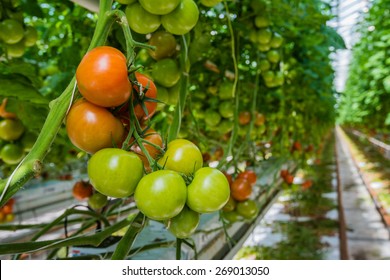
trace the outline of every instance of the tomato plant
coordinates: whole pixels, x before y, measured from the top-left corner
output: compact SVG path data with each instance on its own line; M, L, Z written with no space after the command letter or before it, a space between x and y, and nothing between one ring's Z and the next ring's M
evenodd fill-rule
M135 191L134 198L138 208L146 216L155 220L165 220L173 218L181 212L185 205L187 196L187 188L184 180L177 172L169 170L161 170L149 174L143 177L138 184Z
M124 103L129 99L131 92L131 85L128 78L126 58L120 51L112 47L106 46L101 46L89 51L83 58L76 71L77 85L80 92L88 101L96 105L104 107L109 107L118 106Z
M88 163L88 174L91 183L96 190L102 194L112 197L119 198L127 197L133 194L139 181L143 175L143 166L142 162L136 154L132 152L128 152L117 148L106 148L98 151L91 157Z
M194 177L191 183L188 187L187 205L193 210L200 213L208 213L216 211L221 209L227 202L229 200L230 194L229 182L228 181L223 173L216 169L208 167L204 167L195 172Z

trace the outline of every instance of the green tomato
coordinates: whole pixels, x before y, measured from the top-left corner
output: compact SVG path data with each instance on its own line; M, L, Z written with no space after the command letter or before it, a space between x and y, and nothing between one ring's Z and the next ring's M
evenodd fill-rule
M212 127L216 127L221 121L221 115L217 112L211 109L208 109L205 113L205 121L207 125L207 126Z
M97 192L88 198L88 204L92 209L97 210L102 208L106 205L108 200L107 196L102 194L98 192Z
M230 190L229 183L227 179L223 173L217 169L209 167L205 167L200 169L196 172L192 181L187 190L187 205L194 211L201 213L210 213L222 209L229 199L230 195Z
M184 180L177 172L169 170L159 170L143 177L136 188L134 198L138 209L146 216L151 219L158 220L166 220L174 217L180 213L185 206L187 191L186 185Z
M221 0L200 0L200 3L205 6L208 7L212 7L220 3L221 2L223 1Z
M37 40L38 40L38 35L37 31L34 27L28 26L25 31L24 34L24 39L23 41L25 46L27 47L31 47L35 45Z
M267 53L267 58L270 62L274 63L278 63L280 60L280 56L279 52L275 50L272 50Z
M165 31L160 31L154 32L150 39L148 43L156 48L155 50L151 50L151 49L148 50L151 57L156 60L159 60L170 57L176 52L176 47L177 43L175 37L170 33Z
M168 104L172 105L176 105L179 99L180 93L180 81L173 86L168 89L169 97L169 102Z
M145 10L146 10L152 14L161 15L165 15L170 13L180 4L181 0L139 0L139 2Z
M283 38L280 34L276 33L274 33L272 38L270 42L270 46L273 48L277 48L281 47L281 46L283 42Z
M12 165L17 164L22 160L24 156L24 152L22 147L16 144L13 144L11 143L4 146L3 146L0 152L0 156L3 161L7 164Z
M232 120L222 120L220 124L218 126L218 132L221 134L225 134L231 132L233 130L234 124Z
M126 5L127 5L137 2L137 0L117 0L115 1L121 4Z
M200 168L203 166L203 160L202 153L196 145L190 141L185 139L175 139L169 143L166 151L163 156L158 162L162 166L164 166L164 169L173 170L185 174L192 174L196 172Z
M25 51L25 45L23 40L19 42L14 44L6 44L7 52L8 56L16 58L22 57L24 55Z
M25 130L24 126L20 120L16 119L5 119L1 121L0 122L0 139L6 140L7 141L11 141L19 139Z
M163 103L157 103L157 109L160 110L164 108L168 103L169 105L169 94L168 89L160 85L156 84L157 91L158 95L158 100L162 102Z
M262 72L262 76L265 82L272 82L275 76L274 72L271 70L269 70L267 71L263 73Z
M259 43L265 45L270 43L272 36L272 31L269 29L259 29L261 30L257 31L257 39Z
M130 28L138 33L142 34L146 34L151 33L157 30L161 24L161 19L159 15L155 15L150 13L143 8L139 3L134 3L134 4L127 6L125 11L126 15Z
M193 0L182 0L176 9L170 13L162 16L161 21L164 28L169 32L176 35L183 35L187 33L197 24L199 17L199 12L198 8L196 4Z
M245 200L247 201L239 202L237 203L236 208L237 213L246 219L252 219L256 217L258 212L258 207L255 201L251 200Z
M225 101L221 103L220 102L219 108L219 112L222 117L227 118L232 118L234 115L234 106L232 102L233 101Z
M107 196L118 198L122 198L127 197L134 193L136 187L143 175L143 164L140 158L135 153L126 151L116 148L104 148L95 153L90 159L88 163L88 173L91 183L97 191Z
M233 83L226 81L225 81L221 83L219 89L218 94L220 98L220 99L225 100L233 98Z
M242 220L243 218L235 211L231 211L229 212L223 212L222 215L223 219L229 223L234 223Z
M266 44L258 44L258 46L257 46L259 51L264 52L266 52L270 50L271 49L270 45Z
M259 62L259 67L262 72L264 72L270 69L271 67L271 65L269 61L265 59L261 60Z
M168 224L168 229L175 237L183 239L186 238L190 237L195 231L199 224L200 217L199 213L193 211L187 207L184 207L182 211L176 216L171 219Z
M270 25L270 21L269 21L268 17L262 16L256 16L255 21L255 26L259 28L264 28L269 26Z
M7 44L15 44L19 42L23 39L24 35L24 32L22 24L18 21L14 19L7 19L0 23L1 35L1 39Z
M179 81L180 77L180 71L175 60L168 58L160 60L153 65L152 75L155 81L156 82L161 85L168 88L173 87Z
M236 209L236 205L237 203L234 199L234 198L230 196L228 201L224 206L222 209L224 212L230 212L235 210Z

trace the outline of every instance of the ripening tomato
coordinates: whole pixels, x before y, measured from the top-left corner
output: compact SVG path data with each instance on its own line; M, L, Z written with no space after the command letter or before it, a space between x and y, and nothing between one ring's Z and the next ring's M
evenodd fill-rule
M239 113L239 124L241 125L245 125L249 124L251 120L251 116L250 112L246 111L244 111Z
M184 180L177 172L169 170L159 170L143 177L138 184L134 196L135 201L139 210L146 216L151 219L158 220L166 220L174 217L180 213L185 206L187 194L187 188Z
M151 57L156 60L159 60L170 57L176 52L176 47L177 43L175 38L171 33L161 30L152 34L152 35L148 43L149 45L153 46L157 49L153 50L149 49L148 51Z
M265 116L262 114L258 112L255 112L255 117L254 124L259 127L259 126L263 126L265 122Z
M133 99L136 104L134 107L134 111L138 119L148 119L153 116L156 110L157 106L157 102L149 101L145 99L157 99L157 89L154 83L150 78L143 74L136 72L135 75L137 83L132 84L135 91L133 97ZM142 103L146 109L146 113L144 110Z
M193 0L181 0L177 8L170 13L162 16L161 18L161 22L164 28L169 32L176 35L183 35L187 33L197 24L199 17L199 12L198 8L196 4Z
M252 186L256 184L257 178L257 177L254 171L250 170L245 170L247 171L240 172L237 177L237 179L244 179L248 181Z
M302 187L303 189L307 189L311 188L313 183L312 182L311 180L306 180L303 184L302 182Z
M199 224L200 217L199 213L196 212L188 208L189 207L184 207L182 211L176 216L171 219L168 223L168 229L175 237L183 239L189 237L194 233L196 229Z
M164 166L164 169L173 170L181 173L188 174L192 174L196 172L200 168L203 166L203 157L201 152L197 146L189 140L183 139L176 139L167 144L167 149L163 156L158 162L162 166Z
M224 212L230 212L235 210L237 202L235 201L233 197L230 196L228 201L224 206L222 209Z
M127 6L125 12L130 28L136 32L142 34L146 34L151 33L155 31L160 27L161 23L161 16L153 14L144 9L139 3L134 3Z
M101 46L93 49L86 54L81 61L76 71L77 86L81 94L90 102L96 105L104 107L109 107L118 106L124 103L129 99L131 92L131 84L128 78L127 64L126 59L122 52L112 47L106 46Z
M290 185L292 184L294 180L294 176L290 174L287 175L287 176L283 178L286 183Z
M187 192L187 205L193 210L199 213L210 213L222 209L228 201L230 196L230 192L229 183L224 174L220 170L209 167L204 167L196 171L193 179L190 185L188 185Z
M73 196L78 200L83 200L89 197L93 194L93 187L90 183L83 181L79 181L74 184L72 191Z
M118 198L122 198L127 197L133 194L138 183L141 179L143 175L143 166L142 162L136 154L132 152L130 152L116 148L106 148L101 150L100 150L91 157L88 163L88 175L93 186L97 191L107 196Z
M105 108L97 106L89 102L84 99L80 99L73 104L66 118L66 129L70 140L75 146L82 150L92 154L103 148L112 147L114 142L119 146L123 141L125 130L120 120L116 118Z
M281 178L284 178L289 175L289 171L286 169L284 169L280 171L280 174Z
M234 181L233 182L231 186L231 194L234 199L238 201L243 201L248 200L252 192L252 187L250 183L245 179L240 178L242 179L237 179Z
M151 143L160 147L161 149L163 146L163 141L161 135L151 128L150 128L143 134L143 139ZM140 158L143 162L145 168L148 170L150 169L150 165L148 160L138 145L133 145L132 147L132 151L134 151ZM162 151L148 143L144 143L143 145L149 154L153 159L156 159L160 154L161 152Z
M176 7L180 4L181 0L163 0L165 1L157 0L139 0L139 2L143 8L149 12L149 13L157 15L163 15L171 13Z

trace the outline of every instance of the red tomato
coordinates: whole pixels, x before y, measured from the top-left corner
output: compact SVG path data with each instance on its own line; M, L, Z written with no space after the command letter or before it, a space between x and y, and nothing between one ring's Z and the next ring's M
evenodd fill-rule
M133 84L133 88L135 89L136 93L134 93L133 98L135 102L134 110L137 117L139 119L143 118L146 119L150 118L155 113L157 106L157 102L149 101L145 100L145 98L157 99L157 89L154 83L150 78L143 74L137 72L135 74L138 84ZM147 114L146 113L141 105L143 101L146 108Z
M79 181L74 184L72 191L73 196L78 200L83 200L86 198L90 197L93 193L93 189L92 185L86 182L82 181Z
M280 174L281 178L285 178L288 174L289 176L289 171L285 169L284 169L280 171Z
M101 46L90 51L84 56L77 69L76 76L78 88L81 94L90 102L103 107L111 107L121 105L129 99L131 92L131 84L128 78L128 75L126 57L118 50L112 47L105 46Z
M250 112L246 111L242 112L240 112L239 115L239 124L244 125L249 124L251 119L251 115Z
M254 171L250 170L247 170L238 174L237 179L244 179L248 181L252 186L256 184L257 178L257 177Z
M92 154L103 148L112 147L114 142L119 146L123 140L125 130L120 120L116 118L106 109L95 105L89 102L84 99L80 99L73 104L66 118L66 128L69 138L74 145L80 149Z
M252 187L250 183L245 179L237 179L232 183L231 188L231 195L235 200L240 201L245 201L245 200L249 199L250 196L252 192Z

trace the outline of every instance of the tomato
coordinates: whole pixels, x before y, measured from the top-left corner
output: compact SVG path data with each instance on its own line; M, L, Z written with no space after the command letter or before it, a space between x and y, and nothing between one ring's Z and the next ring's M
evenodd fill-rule
M138 183L141 179L143 175L143 166L142 162L136 154L132 152L128 152L117 148L107 148L100 150L90 158L87 169L91 184L92 184L97 191L107 196L118 198L123 198L132 195Z
M244 111L239 113L239 124L241 125L245 125L249 124L251 120L251 116L250 112L246 111Z
M267 71L263 73L262 72L262 76L265 82L272 82L275 76L274 72L271 70L269 70Z
M143 74L137 72L135 75L137 82L141 85L134 84L133 87L136 92L133 96L136 94L138 96L133 98L137 104L134 108L135 113L138 119L148 119L153 116L156 110L157 106L157 102L149 101L145 100L145 98L152 99L157 99L157 89L154 83L150 78ZM147 112L145 112L142 106L141 107L142 102L143 102Z
M212 127L216 127L221 121L221 115L217 112L212 109L208 109L205 113L205 121L207 125L207 126Z
M10 205L4 205L1 209L3 214L6 215L12 214L13 212L13 207Z
M283 85L284 83L284 76L283 72L277 72L275 75L274 80L275 84L279 86Z
M209 167L203 167L196 172L192 181L188 187L187 192L187 205L193 210L199 213L210 213L222 209L228 201L230 196L230 192L229 183L224 174L220 171L216 169Z
M231 211L227 212L223 212L222 216L225 221L229 223L234 223L242 220L242 216L241 216L235 211Z
M158 100L161 101L157 103L157 109L155 110L161 110L167 105L169 105L169 93L168 89L162 86L158 85L156 85L157 90L158 94Z
M270 69L271 67L271 65L269 61L265 59L261 60L259 62L259 67L262 72L264 72Z
M1 39L7 44L15 44L19 42L23 39L24 35L24 32L22 24L18 21L13 19L6 19L0 23L1 35Z
M181 0L163 0L165 1L157 0L139 0L139 2L145 10L146 10L150 13L158 15L163 15L171 13L176 7L180 4Z
M202 154L198 147L193 143L185 139L176 139L169 143L166 151L163 156L158 162L162 166L164 166L164 169L173 170L181 173L188 174L192 174L196 172L200 168L203 166L203 159Z
M115 1L121 4L127 5L131 4L135 2L137 2L137 0L117 0Z
M306 180L303 184L302 182L302 187L303 189L307 189L311 188L313 183L312 182L311 180Z
M30 26L27 26L24 32L24 38L23 42L26 47L31 47L35 45L37 40L38 40L38 34L36 29Z
M173 56L176 51L176 47L177 43L175 38L171 33L161 30L152 34L152 35L148 43L152 46L154 46L157 48L154 50L148 50L150 56L156 60L159 60Z
M257 177L254 171L250 170L245 170L247 171L240 172L237 177L237 179L244 179L248 181L252 186L256 184L257 178Z
M102 208L107 204L108 200L107 196L104 195L98 192L96 192L91 196L90 196L88 200L88 204L92 209L97 210Z
M0 123L0 139L8 141L11 141L19 139L22 135L25 129L24 125L23 124L20 120L16 119L3 119Z
M294 176L290 174L287 175L287 176L283 178L286 183L290 185L292 184L294 180Z
M163 141L161 135L156 132L155 130L150 128L144 133L143 138L145 140L149 142L162 148L163 146ZM150 169L149 161L142 151L138 145L134 145L133 147L132 145L132 150L138 155L143 162L144 165L147 170ZM160 155L161 151L157 148L147 143L144 143L143 145L149 154L153 159L155 159Z
M289 176L289 171L285 169L284 169L280 171L280 175L282 179L283 178L287 177L288 174Z
M226 203L222 209L225 212L230 212L235 210L236 206L236 204L237 204L235 200L230 195L228 202Z
M17 58L23 56L25 52L25 46L23 41L20 41L20 42L13 44L8 44L6 45L7 53L8 56Z
M142 34L146 34L151 33L155 31L160 27L161 23L161 16L152 14L147 11L138 3L134 3L126 7L125 13L129 24L130 28L136 32Z
M170 13L162 16L161 21L164 28L169 32L176 35L183 35L187 33L197 24L199 17L199 12L198 8L196 4L193 0L181 0L181 1L177 8Z
M281 47L281 46L283 42L283 38L280 34L276 33L274 33L272 38L270 42L270 46L273 48L277 48Z
M75 183L72 190L72 193L75 199L79 200L83 200L86 198L90 197L93 193L93 188L91 184L87 182L81 181L79 181Z
M259 28L264 28L269 26L270 25L270 21L267 17L261 16L256 16L255 19L255 26Z
M179 81L180 77L180 71L175 61L175 60L168 58L160 60L153 65L152 75L155 81L159 84L165 87L169 88L175 85Z
M253 200L248 200L241 202L237 203L236 210L238 214L247 219L252 219L256 217L258 213L258 207L255 201Z
M226 134L232 131L234 127L234 125L233 121L229 120L222 120L219 124L217 129L220 134Z
M233 98L233 83L226 81L224 82L222 82L219 88L218 95L219 95L220 99L224 100Z
M103 148L112 147L114 142L119 146L123 140L125 131L121 121L113 116L107 109L97 106L89 102L84 99L80 99L73 104L66 118L66 129L70 140L75 146L82 150L92 154Z
M265 45L270 43L272 36L272 31L268 29L261 29L257 31L257 37L258 43L263 44Z
M109 107L118 106L124 103L129 99L131 92L131 84L128 78L128 75L126 57L118 50L112 47L106 46L101 46L93 49L86 54L81 61L76 71L77 86L81 94L90 102L103 107Z
M238 201L243 201L248 200L252 192L252 187L250 183L245 179L240 178L233 181L233 182L231 186L231 194L234 199Z
M280 60L280 56L279 52L275 50L270 50L272 51L267 52L267 58L270 62L274 63L278 63Z
M200 3L205 6L208 7L212 7L220 3L223 0L200 0Z
M24 152L22 147L16 144L15 144L9 143L11 144L7 144L1 148L0 153L0 158L7 164L12 165L17 164L22 160L24 156Z
M178 102L180 94L180 87L181 89L180 79L174 86L169 88L168 90L169 96L169 105L176 105Z
M195 231L199 224L200 217L199 213L193 211L187 207L184 207L182 211L176 216L171 219L168 224L168 229L175 237L183 239L186 238L190 237Z
M254 123L257 127L264 126L265 120L265 116L262 114L258 112L255 112L255 119Z
M264 52L266 52L270 50L271 49L270 45L266 44L258 44L258 46L257 46L259 51Z
M222 117L227 118L232 118L234 115L234 106L232 102L233 101L225 101L221 103L220 102L219 108L219 112Z
M166 220L174 217L180 213L185 206L187 194L187 188L184 180L177 172L169 170L159 170L143 177L136 188L134 198L138 209L146 216L151 219L158 220Z

